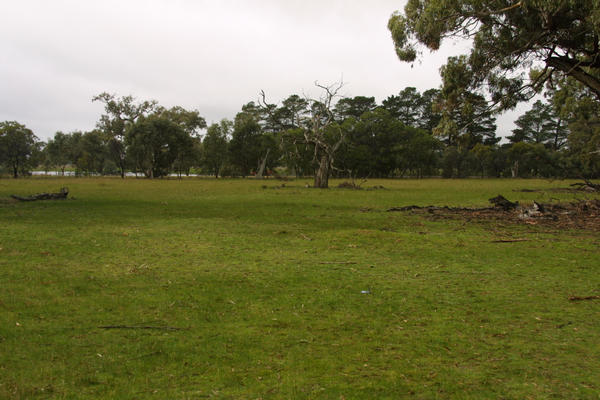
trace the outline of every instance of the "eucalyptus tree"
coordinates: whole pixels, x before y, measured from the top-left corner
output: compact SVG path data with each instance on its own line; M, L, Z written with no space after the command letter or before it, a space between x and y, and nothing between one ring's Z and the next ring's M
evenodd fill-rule
M511 173L513 177L533 177L540 176L542 171L549 162L550 156L547 148L542 143L516 142L508 149L508 162L510 163Z
M403 143L408 141L410 135L409 130L414 128L407 127L391 115L389 111L381 107L364 113L358 118L350 117L342 124L342 128L346 133L346 139L341 148L337 163L343 169L351 174L353 178L362 177L386 177L391 176L398 166L398 147Z
M281 163L290 170L294 172L297 177L299 177L312 174L313 166L314 145L306 141L306 127L297 127L295 128L289 128L281 132L279 136L279 145L281 156Z
M397 159L396 166L401 176L408 172L412 172L414 176L421 178L426 175L437 175L437 168L443 147L443 143L424 129L410 127L404 126L404 132L402 140L392 149Z
M170 120L178 125L185 132L188 145L180 145L176 150L176 156L173 167L178 174L180 178L183 172L188 175L192 167L201 165L202 159L202 154L201 131L207 127L205 119L201 117L198 110L187 110L180 106L176 106L169 109L159 107L156 113L162 117Z
M486 86L492 100L498 109L512 108L520 101L540 91L545 83L561 76L569 76L586 86L600 100L600 0L409 0L403 11L394 13L388 23L398 56L402 61L413 62L419 57L423 47L437 51L445 38L469 38L472 42L472 48L466 60L471 72L468 83L473 87ZM525 71L531 67L538 72L528 76Z
M278 139L283 128L282 118L286 118L278 108L276 104L270 104L266 102L266 97L263 90L261 92L261 98L258 103L250 102L243 106L241 114L245 115L244 119L248 122L250 118L258 125L258 129L252 140L252 149L257 151L258 159L256 168L253 174L258 178L262 178L267 167L274 167L279 158L279 152ZM237 132L234 131L235 140L231 140L234 147L238 146L238 137L237 133L248 132L244 130ZM247 175L248 170L254 170L251 168L243 167L243 175Z
M566 147L566 151L575 165L577 175L588 177L600 177L600 102L595 97L591 90L584 85L571 78L559 80L549 91L554 108L557 112L559 117L567 122L568 133Z
M251 171L258 165L261 158L261 144L259 138L262 133L260 124L255 113L247 109L237 114L235 118L230 142L228 148L231 163L243 177L250 175Z
M0 123L0 163L3 163L11 171L14 178L18 178L19 174L26 172L31 165L32 157L36 151L39 141L32 131L25 126L15 121L5 121Z
M131 156L135 163L136 168L142 171L147 178L154 178L168 175L173 165L181 151L194 145L193 139L181 125L161 113L156 113L149 116L142 116L134 123L128 126L126 133L125 140L127 151Z
M116 95L104 92L92 98L93 102L98 101L104 104L105 115L103 114L97 124L97 127L104 132L110 154L113 160L119 168L121 177L124 178L126 169L126 148L125 139L126 133L130 126L136 123L141 117L145 117L157 110L158 104L155 100L136 102L135 98L131 96L116 97Z
M202 157L203 165L218 179L221 169L227 160L228 142L233 127L233 123L230 120L224 119L218 123L214 123L209 126L206 134L203 139L203 155Z
M49 140L45 148L46 155L50 164L60 169L62 175L64 176L65 170L68 164L75 164L72 158L71 143L71 136L60 131L59 131L54 134L53 138Z
M263 159L265 166L267 161L280 163L296 173L297 176L301 176L309 169L311 144L306 142L304 132L308 125L309 117L309 100L296 94L292 94L282 101L281 106L267 103L264 91L261 91L261 97L259 103L270 121L273 128L272 132L265 132L269 136L263 141L263 145L268 145L271 141L271 146L267 148L267 152L273 150L273 154ZM276 146L272 146L272 140L275 140Z
M77 156L74 162L78 173L82 173L86 175L91 174L101 174L114 172L110 166L115 164L108 160L108 153L106 143L104 140L103 133L99 130L93 130L91 131L74 135L70 138L71 146L77 147Z

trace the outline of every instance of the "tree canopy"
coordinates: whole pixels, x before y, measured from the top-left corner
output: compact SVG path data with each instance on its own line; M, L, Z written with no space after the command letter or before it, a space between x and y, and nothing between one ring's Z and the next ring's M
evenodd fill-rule
M11 171L14 178L17 178L20 172L23 172L36 148L39 139L34 135L32 131L25 126L15 121L5 121L0 123L0 163L4 163Z
M409 0L404 9L404 13L395 12L388 22L398 57L403 61L414 62L418 57L423 46L436 51L445 38L466 38L472 40L473 46L467 60L470 70L469 87L480 88L485 85L498 109L512 108L520 101L528 98L543 88L544 84L562 76L570 76L583 84L600 100L600 0ZM534 73L526 74L526 69L530 69Z

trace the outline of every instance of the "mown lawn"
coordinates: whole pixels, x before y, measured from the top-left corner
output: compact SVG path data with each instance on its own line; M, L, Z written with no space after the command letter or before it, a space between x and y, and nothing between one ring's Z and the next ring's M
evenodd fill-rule
M523 193L512 189L566 187L570 182L534 180L428 180L368 181L362 187L385 186L380 190L305 189L306 181L275 181L191 179L169 180L43 178L0 181L0 398L15 399L45 398L178 399L215 398L248 399L448 399L599 399L600 393L600 300L571 302L569 296L600 295L600 238L596 232L559 230L537 225L516 225L500 221L431 220L421 215L385 212L389 207L411 205L485 206L488 198L501 194L518 201L584 198L592 195L553 192ZM7 195L55 191L68 185L73 200L15 203ZM493 241L508 238L529 239L501 244ZM109 326L150 327L163 329L101 328Z

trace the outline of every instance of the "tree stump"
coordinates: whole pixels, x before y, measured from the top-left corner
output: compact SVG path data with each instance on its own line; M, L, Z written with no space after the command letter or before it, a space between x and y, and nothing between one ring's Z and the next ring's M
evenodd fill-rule
M497 196L489 199L489 202L493 204L497 208L501 208L505 211L515 210L518 206L518 202L511 202L501 195Z

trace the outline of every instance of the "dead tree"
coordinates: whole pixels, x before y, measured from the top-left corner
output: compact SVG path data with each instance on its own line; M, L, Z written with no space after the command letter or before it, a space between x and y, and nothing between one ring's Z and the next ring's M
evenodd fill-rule
M309 127L305 131L305 140L314 145L314 160L317 166L314 178L314 188L328 188L328 182L333 166L335 154L345 139L345 133L335 121L332 108L334 100L343 86L341 81L328 86L315 82L315 85L322 90L322 96L317 100L312 100L311 115Z
M315 86L321 90L321 96L317 99L310 98L305 96L307 101L311 104L311 116L305 121L306 125L303 130L304 139L307 144L313 145L314 149L313 161L315 165L314 184L314 188L328 188L328 181L332 171L334 162L334 158L336 153L345 139L345 133L335 121L333 110L334 102L344 84L342 81L329 85L323 85L315 81ZM259 104L263 110L269 114L276 109L275 105L267 103L264 91L260 92Z

